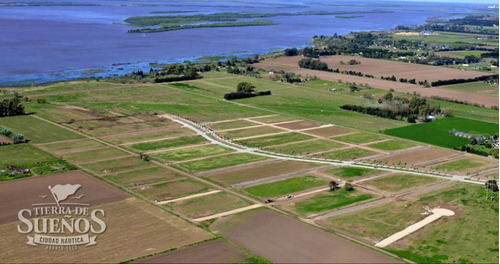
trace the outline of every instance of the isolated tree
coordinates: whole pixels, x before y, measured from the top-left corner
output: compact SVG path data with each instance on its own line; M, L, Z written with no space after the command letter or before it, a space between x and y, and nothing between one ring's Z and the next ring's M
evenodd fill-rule
M351 183L347 182L346 182L344 186L344 190L347 191L353 191L354 189L354 188Z
M240 92L249 94L254 92L255 90L255 86L252 84L248 82L240 82L237 86L237 91Z
M329 182L329 186L331 191L335 191L338 187L338 183L334 180L333 180Z
M488 180L485 184L485 188L494 192L498 192L499 190L498 184L497 184L496 180Z

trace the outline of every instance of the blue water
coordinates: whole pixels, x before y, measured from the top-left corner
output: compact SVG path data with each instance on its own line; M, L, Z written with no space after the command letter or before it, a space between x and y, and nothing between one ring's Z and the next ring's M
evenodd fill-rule
M172 63L193 60L202 56L228 55L249 56L255 54L261 54L289 47L306 45L314 35L331 35L335 33L341 34L357 31L391 29L398 25L424 24L427 17L438 16L450 17L455 13L465 13L470 11L471 5L392 2L359 2L355 5L336 1L330 1L310 3L306 1L207 2L185 1L169 3L162 1L124 1L94 1L101 6L0 6L0 86L23 85L72 79L76 78L103 77L125 74L138 69L148 70L151 63ZM194 29L146 34L131 34L126 31L132 27L123 24L123 20L131 16L151 15L151 11L181 10L194 12L181 14L154 14L158 15L184 15L220 12L294 12L324 10L333 11L376 10L374 9L394 11L390 13L360 14L364 17L349 19L338 19L334 15L312 16L285 16L268 18L279 24L274 26Z

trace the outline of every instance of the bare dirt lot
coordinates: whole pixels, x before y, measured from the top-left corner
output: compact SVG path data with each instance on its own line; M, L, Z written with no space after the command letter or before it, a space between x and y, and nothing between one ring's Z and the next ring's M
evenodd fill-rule
M54 186L58 184L80 184L81 188L73 195L76 197L84 195L81 199L68 198L65 202L70 202L87 203L94 206L126 199L129 195L99 180L80 171L67 172L17 180L0 183L0 220L0 224L3 224L18 220L17 215L19 210L27 208L31 208L32 204L43 203L55 203L48 186Z
M148 258L133 263L237 263L249 257L250 255L221 240L216 240L185 248Z
M223 218L215 222L212 227L221 233L230 240L249 249L254 252L267 258L276 263L390 263L397 263L397 261L382 254L335 236L282 215L266 210L254 210L248 212Z
M386 162L389 164L407 164L408 166L412 166L426 163L461 154L459 153L439 148L430 147L430 148L421 149L407 152L401 154L388 157L380 159L380 161Z
M258 165L251 168L243 168L215 174L204 176L213 181L219 182L224 185L231 185L243 182L255 180L289 173L293 172L297 172L314 168L319 166L311 163L291 161L281 161Z
M279 124L275 126L278 126L284 128L295 130L310 128L317 127L321 126L321 124L315 122L309 121L303 120L305 121L297 121Z
M485 73L474 71L464 71L442 67L433 66L411 63L400 62L387 60L373 59L360 57L346 56L342 56L332 56L322 57L321 60L327 63L331 69L338 69L341 71L354 71L361 72L364 74L371 74L378 78L382 76L387 77L394 75L397 79L402 78L412 79L415 78L417 82L426 80L429 82L440 80L455 79L462 78L467 79L485 75ZM341 60L345 63L352 59L362 63L354 65L341 64Z
M387 90L393 89L398 92L409 93L415 92L425 97L438 96L463 101L467 101L473 103L483 104L488 107L499 105L498 98L494 97L467 93L458 91L452 91L434 87L432 88L427 88L417 85L406 83L382 80L378 78L368 78L357 76L336 73L299 68L297 63L302 57L286 57L275 59L269 59L253 65L257 68L262 68L268 71L279 71L292 72L304 76L315 76L320 79L332 81L336 82L340 80L347 82L361 84L366 84L372 87ZM429 66L424 67L434 67L430 69L440 70L440 67ZM447 70L458 71L458 73L462 73L462 71L451 69L445 69ZM395 74L398 70L397 68L393 70ZM417 77L416 74L412 79Z

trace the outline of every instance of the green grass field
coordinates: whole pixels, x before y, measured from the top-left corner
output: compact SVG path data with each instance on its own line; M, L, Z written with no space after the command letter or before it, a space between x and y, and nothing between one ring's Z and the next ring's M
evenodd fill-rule
M135 191L148 199L158 201L173 199L189 195L206 191L210 188L206 185L201 183L190 179L183 179L179 180L170 182L155 184L143 189L136 189Z
M169 180L179 177L181 177L181 175L177 173L161 167L155 167L128 172L120 173L116 175L112 175L106 176L106 179L119 184L126 187L132 187L138 185L152 183L160 181Z
M251 203L238 197L229 194L224 192L220 192L218 193L209 195L185 200L167 204L163 207L169 208L175 212L180 213L184 215L189 218L194 218L206 216L223 212L235 209L242 207L251 205Z
M346 149L330 152L322 153L318 155L317 156L329 159L350 160L371 155L375 153L365 149L357 148L349 148L351 149Z
M179 163L172 165L172 166L184 171L192 173L197 172L211 170L221 168L234 166L247 163L258 161L267 159L264 157L245 153L232 154L224 156L208 158L200 160L184 162L185 163Z
M233 138L231 139L253 136L268 134L283 132L285 132L285 130L267 126L264 126L260 127L252 128L237 130L236 130L220 133L226 138Z
M451 148L460 147L467 144L468 140L465 138L455 137L448 132L454 129L468 133L498 134L498 124L491 123L456 117L446 118L435 121L422 124L417 124L399 128L385 130L386 134L394 136L422 142L442 147Z
M467 169L479 167L483 165L483 163L472 161L468 159L460 159L462 160L458 160L438 165L431 167L436 170L451 171L463 171Z
M368 145L369 147L377 149L392 151L395 150L410 148L415 146L416 145L410 142L398 140L390 140L388 141L382 142Z
M394 192L395 191L400 191L406 189L430 184L438 181L438 179L429 177L412 175L408 174L399 174L396 175L380 178L375 179L368 182L368 184L376 187L381 190Z
M343 178L350 178L363 177L372 176L381 173L382 171L363 168L349 167L337 167L339 168L335 168L327 170L324 172Z
M279 153L292 154L307 154L327 150L342 147L343 145L338 143L327 140L313 140L315 141L302 142L290 144L282 146L272 147L265 149L267 150Z
M255 147L263 147L282 144L298 141L300 141L312 138L311 136L306 135L298 133L292 132L293 133L288 133L276 135L266 136L249 139L242 140L238 141L239 143L250 146Z
M33 143L44 143L65 140L82 138L82 136L44 121L31 116L26 115L24 116L4 117L0 118L0 126L5 126L9 128L16 133L24 134L25 138L29 140ZM40 133L41 130L44 133Z
M102 148L93 150L88 150L79 152L71 153L60 155L62 158L71 162L85 162L95 160L110 158L117 157L128 156L128 153L122 151L111 147L104 147L106 148Z
M296 118L288 116L280 115L273 115L275 116L260 117L256 118L252 118L252 120L253 120L264 123L269 124L285 122L297 120Z
M135 144L130 146L132 149L140 151L150 151L160 149L169 148L187 145L197 144L202 143L206 141L203 137L199 136L196 136L192 137L183 137L171 139L157 141L141 143Z
M483 186L470 184L457 183L453 186L443 190L439 190L412 201L397 201L389 204L326 219L320 223L325 226L346 231L355 235L377 241L385 238L424 218L421 214L425 211L424 206L432 208L439 206L452 209L458 215L451 218L444 218L430 224L423 229L389 246L388 250L418 263L492 263L498 261L498 231L499 211L498 198L493 200L485 200L486 194Z
M328 182L315 176L307 175L308 176L297 177L279 181L259 185L246 188L244 190L249 193L256 196L261 197L277 197L298 192L312 188L322 186L328 187Z
M494 39L477 39L477 37L460 35L456 33L450 32L435 32L435 34L430 36L423 36L417 35L413 36L401 35L392 35L393 40L403 40L410 41L423 42L429 44L436 44L441 45L452 44L450 45L457 44L474 44L491 45L498 46L498 42Z
M234 150L217 145L208 145L206 146L195 147L189 148L185 148L168 151L154 154L151 155L151 157L162 162L177 161L187 160L201 157L219 154L232 152Z
M87 163L81 166L97 173L104 173L106 172L111 173L131 169L137 169L145 167L151 166L151 163L142 160L137 157L128 157L124 158L119 159L102 161L91 163Z
M355 134L351 134L340 136L335 137L331 138L333 139L349 143L354 143L359 144L371 142L384 139L383 137L377 135L365 133L353 133Z
M466 83L451 85L439 86L443 89L452 90L466 92L476 94L498 97L499 95L499 89L498 85L491 84L484 82L474 82L470 83Z
M29 144L17 144L11 145L0 146L0 170L4 170L4 172L0 172L0 181L3 181L38 175L60 172L75 169L74 166L58 159L54 156ZM10 166L14 166L20 169L30 169L29 173L18 175L12 175L15 170L7 168Z
M210 127L214 130L221 130L230 129L241 128L250 126L254 126L259 125L258 123L254 123L250 121L244 120L234 120L236 121L231 121L218 123L214 124L209 124Z
M295 203L294 210L300 214L306 216L311 214L315 214L324 212L336 209L352 204L371 199L374 197L370 194L359 193L359 191L351 191L337 190L315 196L311 198L299 201Z
M88 148L104 146L105 145L97 141L85 138L82 138L84 139L73 141L69 142L71 143L65 142L56 142L48 144L45 144L40 146L41 148L50 152L58 152L71 150L83 148Z

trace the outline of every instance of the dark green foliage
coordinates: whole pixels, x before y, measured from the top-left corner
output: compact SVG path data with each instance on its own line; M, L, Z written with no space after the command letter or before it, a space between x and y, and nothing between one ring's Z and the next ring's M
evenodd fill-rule
M302 58L298 63L299 67L304 68L315 70L327 71L331 71L328 67L327 63L316 60L309 58Z
M22 97L17 94L12 98L10 99L3 99L0 103L0 117L21 115L25 114L25 110L23 105L21 103L21 99Z

